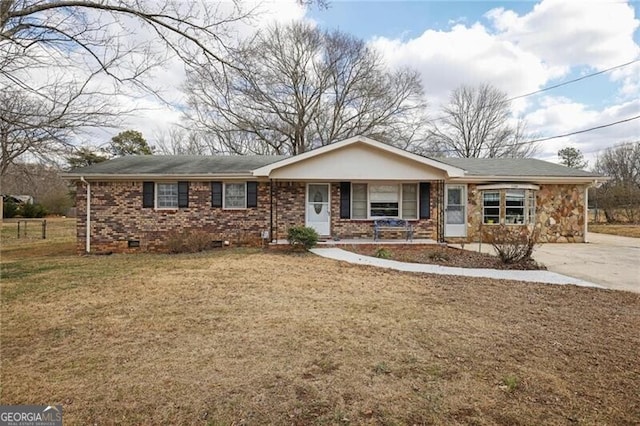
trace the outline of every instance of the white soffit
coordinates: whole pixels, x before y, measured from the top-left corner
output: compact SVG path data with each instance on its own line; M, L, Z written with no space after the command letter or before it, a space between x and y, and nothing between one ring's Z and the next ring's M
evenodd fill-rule
M522 183L510 183L507 182L503 183L482 185L478 185L477 188L479 190L489 190L510 189L522 189L535 190L539 190L539 185Z
M355 137L304 153L254 170L254 176L267 176L272 179L291 180L437 180L455 176L460 177L464 176L464 170L364 137Z

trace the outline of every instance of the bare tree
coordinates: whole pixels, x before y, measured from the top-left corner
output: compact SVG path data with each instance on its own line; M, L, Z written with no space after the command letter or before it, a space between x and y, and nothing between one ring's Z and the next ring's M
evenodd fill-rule
M422 115L425 106L421 84L417 73L406 69L389 72L379 56L359 39L341 32L325 32L309 24L296 23L286 26L274 26L244 44L232 55L235 68L204 66L189 72L185 89L190 107L186 117L190 125L206 135L208 140L215 145L213 151L240 153L257 153L296 154L352 136L362 134L406 147L418 142L425 132L419 132L425 121Z
M211 149L212 147L197 133L177 125L173 125L168 130L155 132L154 136L156 149L160 154L169 155L204 155L217 153Z
M477 87L462 86L454 90L451 95L449 104L443 108L443 118L434 122L429 133L430 141L434 150L448 156L482 158L497 158L506 157L521 158L534 156L538 148L534 145L526 142L527 133L525 120L520 119L516 120L515 124L511 124L511 114L509 102L505 93L488 84L484 84Z
M597 195L600 205L604 208L607 221L615 221L616 216L615 211L619 211L628 222L640 222L640 142L628 142L606 149L603 154L598 156L594 167L595 171L611 178L611 180L603 184L597 191Z
M5 174L8 165L25 155L40 159L54 156L68 149L72 140L87 129L97 127L117 127L122 116L131 111L119 106L124 103L113 96L122 96L125 88L137 95L150 93L161 98L162 92L145 77L175 55L187 63L228 65L224 57L227 45L226 35L229 25L246 18L251 11L242 10L238 3L199 2L127 0L113 2L104 0L88 1L62 0L43 1L35 0L1 0L0 5L0 133L2 152L0 174Z

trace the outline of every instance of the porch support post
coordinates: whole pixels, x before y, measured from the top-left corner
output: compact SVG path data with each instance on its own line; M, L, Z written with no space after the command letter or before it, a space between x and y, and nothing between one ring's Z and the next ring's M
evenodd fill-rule
M584 243L587 243L588 241L587 237L588 231L589 214L588 207L588 195L589 185L585 185L584 194Z

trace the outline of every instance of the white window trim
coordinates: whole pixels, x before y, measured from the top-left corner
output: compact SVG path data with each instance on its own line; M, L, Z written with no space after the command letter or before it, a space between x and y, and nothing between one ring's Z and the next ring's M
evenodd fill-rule
M517 188L494 185L487 185L480 191L482 204L482 213L481 222L482 226L491 226L503 224L507 226L518 226L535 225L537 196L536 194L537 190L535 185L529 185L529 188ZM524 189L523 223L506 223L506 191L509 189ZM500 197L499 206L499 218L498 223L484 223L485 215L484 194L487 192L498 192ZM529 200L533 199L533 218L531 218ZM528 197L531 193L533 197Z
M483 226L491 226L500 225L502 220L502 201L501 191L493 189L491 190L486 190L481 192L482 206L482 215L481 222ZM485 212L486 207L485 205L485 201L484 197L485 193L498 193L498 221L493 223L486 223L485 220L486 213ZM495 206L492 206L488 208L495 208Z
M223 210L246 210L247 208L247 182L223 182L222 195ZM244 186L244 207L227 207L226 204L226 188L227 184L243 184Z
M154 204L155 210L166 210L170 211L179 210L179 196L178 181L168 181L166 182L154 182ZM158 197L159 193L158 186L160 184L172 184L176 186L176 207L162 207L158 206Z
M420 221L420 191L418 182L405 182L389 183L365 181L352 181L350 189L350 221L370 221L387 217L401 219L409 221ZM389 185L397 185L399 193L398 202L398 216L371 216L371 204L370 187L372 184ZM353 218L353 184L365 184L367 188L367 218ZM416 218L403 219L402 215L403 193L402 185L407 184L415 185L416 189Z

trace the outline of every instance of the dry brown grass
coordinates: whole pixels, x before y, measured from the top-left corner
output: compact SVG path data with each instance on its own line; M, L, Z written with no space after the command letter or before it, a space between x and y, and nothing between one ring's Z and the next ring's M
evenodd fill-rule
M640 417L640 360L636 351L640 344L640 295L604 290L477 279L408 274L349 265L309 255L225 250L189 255L119 255L95 257L2 255L1 314L2 385L0 399L4 403L63 403L66 423L225 424L569 424L634 424Z
M589 232L609 234L628 237L640 238L640 225L636 224L589 224L588 228Z

